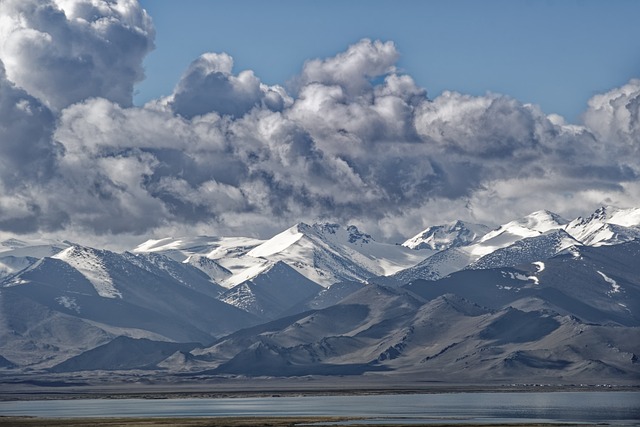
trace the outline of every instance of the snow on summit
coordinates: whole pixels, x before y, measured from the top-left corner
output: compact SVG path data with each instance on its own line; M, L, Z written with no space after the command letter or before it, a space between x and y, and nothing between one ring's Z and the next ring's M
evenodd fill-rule
M554 229L558 229L569 222L556 214L545 210L541 210L532 213L520 219L509 222L501 226L497 229L488 233L480 239L484 242L493 239L505 233L521 237L533 237Z
M299 231L300 226L295 226L277 235L248 252L248 255L254 257L267 257L285 250L298 241L305 235Z
M108 298L122 298L121 294L114 285L113 281L106 268L101 257L99 255L99 251L89 248L77 246L72 246L51 257L65 262L77 270L92 284L96 291L101 297Z
M509 222L490 232L483 236L472 248L472 254L476 256L483 256L493 252L498 249L509 246L521 239L538 236L549 231L562 228L568 221L554 213L544 210L534 212L520 219Z
M443 250L452 247L464 246L472 243L486 234L490 229L486 225L470 223L458 220L442 225L434 226L430 227L404 242L403 246L413 249L423 249L428 248L434 250Z
M432 253L428 251L416 251L397 245L376 242L370 235L362 232L352 225L346 226L330 223L317 223L312 225L298 223L247 253L249 257L268 259L273 262L283 261L290 265L305 277L323 286L329 286L339 281L350 280L362 281L374 276L390 274L414 265Z
M572 221L566 225L566 231L578 240L586 244L596 246L614 244L635 239L640 237L640 208L636 208L622 209L610 206L603 206L586 218L579 217Z

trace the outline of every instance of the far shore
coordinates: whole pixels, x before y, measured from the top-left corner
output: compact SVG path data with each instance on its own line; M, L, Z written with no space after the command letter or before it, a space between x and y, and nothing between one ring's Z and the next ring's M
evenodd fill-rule
M342 422L349 422L349 427L359 427L369 426L373 424L359 424L358 421L365 421L361 418L323 417L229 417L211 418L92 418L78 419L60 418L0 417L0 427L142 427L293 427L314 425L318 426L327 425L335 425ZM454 427L459 426L472 427L476 426L489 427L497 426L504 427L549 427L585 425L591 424L561 423L483 424L457 423L426 423L422 424L408 421L404 425L402 420L389 420L389 423L375 423L376 427L420 426L439 427Z
M57 382L41 380L14 379L10 382L0 380L0 401L91 399L167 399L200 398L204 399L297 396L373 395L388 394L419 394L488 392L492 393L511 392L554 392L629 391L640 392L640 384L611 385L606 384L452 384L437 382L387 382L371 378L366 380L351 378L316 377L312 378L254 378L205 380L197 382L174 383L166 381L133 383L127 382L111 383L107 381L91 384Z

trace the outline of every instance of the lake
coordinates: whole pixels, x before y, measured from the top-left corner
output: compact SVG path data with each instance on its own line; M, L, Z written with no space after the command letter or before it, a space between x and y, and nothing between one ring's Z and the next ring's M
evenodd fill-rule
M399 418L404 422L470 422L479 423L502 422L591 422L633 425L640 421L640 392L574 392L466 393L369 395L361 396L302 396L204 399L103 399L20 401L0 402L0 416L70 417L226 417L249 416L326 416L367 417L371 425Z

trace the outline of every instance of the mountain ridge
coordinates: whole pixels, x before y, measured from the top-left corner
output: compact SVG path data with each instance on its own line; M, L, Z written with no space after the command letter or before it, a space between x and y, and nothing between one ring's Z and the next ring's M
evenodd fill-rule
M206 237L153 239L122 253L70 243L11 241L0 242L0 262L15 269L0 279L0 374L39 375L92 375L103 370L147 372L151 375L233 376L369 375L430 377L435 380L478 381L491 377L509 381L535 376L551 379L560 375L568 381L592 381L606 375L618 382L640 382L640 265L640 210L603 207L589 216L568 221L550 211L538 211L493 229L459 221L429 228L402 244L381 243L356 227L331 223L297 224L266 240L241 237Z

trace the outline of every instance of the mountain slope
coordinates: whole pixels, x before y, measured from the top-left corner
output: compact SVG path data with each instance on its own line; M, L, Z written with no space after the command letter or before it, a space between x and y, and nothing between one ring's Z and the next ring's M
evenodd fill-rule
M51 372L68 372L92 370L120 370L143 369L157 369L158 364L177 352L187 352L195 348L198 344L165 342L146 339L137 339L121 336L105 344L82 353L50 368Z
M421 301L403 291L372 285L368 285L335 305L327 308L308 312L277 320L268 324L234 333L208 348L193 353L197 356L206 359L216 366L214 373L249 373L253 375L271 375L280 370L280 375L297 374L306 371L320 373L360 373L364 370L376 370L375 366L365 366L370 361L357 355L362 351L370 353L368 346L377 342L382 335L395 328L421 305Z
M533 378L558 381L559 372L569 381L604 379L621 382L640 378L640 367L636 362L640 349L640 328L591 324L547 310L521 310L507 306L497 310L486 309L468 300L452 294L443 294L425 303L399 290L370 285L335 306L277 320L268 324L240 331L222 339L209 348L192 351L193 357L214 367L198 374L227 374L257 376L322 375L357 375L383 371L386 379L401 375L438 381L511 381L526 382Z
M50 358L56 347L68 349L71 354L86 350L87 345L80 339L75 339L71 331L86 335L92 344L120 335L183 342L197 341L205 343L212 341L215 337L255 323L257 319L250 314L217 300L212 294L218 295L218 290L203 273L190 266L156 255L150 257L115 253L74 245L52 258L44 258L17 275L2 282L0 290L4 301L13 301L4 307L0 324L10 325L23 318L20 328L6 326L4 338L0 342L0 352L19 364L28 364L40 359ZM36 342L40 344L16 358L3 350L18 347L25 349L28 342ZM49 336L42 331L47 323L64 325L60 327L66 331ZM30 318L24 318L21 309L30 312ZM42 350L50 345L51 351Z
M476 269L507 267L544 260L552 257L567 248L576 245L581 244L562 229L557 229L548 231L538 236L524 238L506 247L498 249L482 257L468 266L467 268Z
M517 304L523 306L546 307L559 313L573 315L586 322L607 323L629 326L640 326L640 268L637 264L640 254L640 240L613 246L589 247L572 247L546 261L523 265L517 268L496 268L480 270L463 270L436 281L415 281L404 287L427 299L435 298L446 293L454 293L488 307L497 308Z
M323 288L302 275L282 261L278 261L261 272L250 280L243 282L228 290L220 296L220 300L253 314L264 320L270 320L276 318L299 303L317 294Z

